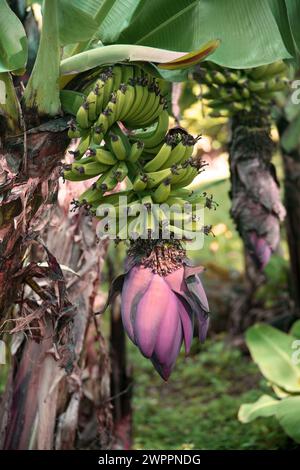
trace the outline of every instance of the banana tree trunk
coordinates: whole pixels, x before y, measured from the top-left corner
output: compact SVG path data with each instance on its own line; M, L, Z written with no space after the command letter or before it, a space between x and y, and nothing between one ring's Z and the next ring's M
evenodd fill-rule
M299 317L300 309L300 223L299 225L300 217L300 154L298 148L288 151L281 146L281 151L284 168L284 183L285 205L287 213L286 222L288 244L290 257L291 271L291 294L295 304L295 306ZM277 123L280 136L282 136L290 124L283 116Z
M7 385L0 404L0 447L7 449L68 449L92 444L98 448L108 448L111 442L110 367L106 345L97 322L93 320L93 301L96 297L105 247L95 245L95 229L89 226L83 214L71 217L65 207L52 208L57 198L59 166L68 143L66 120L61 118L44 123L17 136L3 137L1 141L1 194L2 200L0 212L0 278L1 288L0 297L1 331L6 331L5 340L11 343L13 353ZM74 274L65 276L59 265L65 263L70 268L81 271L79 277ZM59 230L51 225L52 220L58 220ZM70 193L65 191L65 198ZM78 429L82 438L80 442Z
M2 198L0 212L0 248L1 252L0 265L0 281L1 285L0 300L1 319L5 319L9 309L20 297L22 287L26 281L21 269L23 265L25 253L32 239L36 237L35 227L46 207L52 202L57 189L58 173L57 168L63 156L68 143L67 126L65 119L58 119L29 130L22 135L9 137L0 141L0 158L1 178L0 193Z
M277 249L280 238L280 221L285 217L285 210L281 203L277 178L274 166L271 162L274 145L270 136L270 125L269 118L265 111L257 107L250 112L237 113L232 119L231 125L232 137L230 147L229 156L231 179L231 190L230 194L232 201L231 213L244 244L247 291L243 299L235 305L230 321L233 333L239 333L247 327L247 313L250 309L253 296L258 286L263 282L264 278L262 271L264 267L268 262L272 253Z

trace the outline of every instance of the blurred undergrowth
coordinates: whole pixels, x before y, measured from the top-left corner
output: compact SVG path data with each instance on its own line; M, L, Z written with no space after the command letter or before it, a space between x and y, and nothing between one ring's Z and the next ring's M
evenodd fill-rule
M268 389L266 382L262 379L257 367L237 349L227 345L222 337L206 341L199 354L186 358L182 355L178 360L169 383L163 383L160 377L154 371L151 363L146 359L130 344L129 349L129 357L134 366L134 375L135 379L133 405L134 435L134 449L242 449L285 449L293 446L274 419L258 420L245 426L237 421L237 414L240 404L255 400Z

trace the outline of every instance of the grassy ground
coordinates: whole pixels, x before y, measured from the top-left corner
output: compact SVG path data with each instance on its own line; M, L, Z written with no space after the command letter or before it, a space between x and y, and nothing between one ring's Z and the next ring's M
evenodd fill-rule
M182 355L178 360L174 371L168 383L164 383L154 370L152 364L141 356L137 349L130 345L129 350L130 359L134 366L134 376L135 380L133 404L134 434L134 448L139 449L282 449L290 445L281 428L272 418L256 421L246 425L238 422L237 415L239 407L242 403L255 401L264 391L269 391L254 364L234 347L228 347L222 339L214 339L207 342L196 355L186 358Z
M193 356L186 358L181 354L168 383L164 383L154 370L151 362L141 356L138 350L130 342L129 347L129 357L134 367L134 396L133 400L134 438L134 447L141 449L256 449L283 449L292 445L276 421L272 418L258 420L246 425L238 422L237 415L241 403L254 402L263 392L270 392L258 369L248 356L243 355L236 347L226 344L225 335L208 340ZM230 202L228 194L229 188L229 179L212 185L208 192L212 192L219 206L217 211L206 211L205 224L212 224L214 236L206 236L203 249L198 252L189 252L190 258L208 268L204 277L205 284L210 273L212 264L225 270L242 272L243 268L242 244L229 214ZM193 348L198 346L196 341Z

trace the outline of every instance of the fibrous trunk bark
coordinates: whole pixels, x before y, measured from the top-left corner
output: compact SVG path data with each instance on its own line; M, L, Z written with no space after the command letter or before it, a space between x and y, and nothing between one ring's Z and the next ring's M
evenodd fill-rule
M70 191L66 186L57 194L60 161L68 144L66 120L55 119L30 130L21 135L1 141L1 177L0 280L1 333L5 332L4 340L12 345L12 359L5 391L1 399L0 428L0 447L7 449L69 449L77 447L109 448L111 444L112 428L110 397L110 366L107 348L99 327L94 317L94 302L97 297L101 269L106 246L96 245L95 230L82 213L69 215ZM65 273L61 266L65 263L66 267L80 273L80 277L72 272ZM59 206L54 207L58 196L61 200Z
M287 238L289 250L291 270L291 295L295 305L297 317L300 313L300 222L300 153L298 148L288 151L281 146L281 151L284 169L284 189L285 205L287 213L286 222L287 234ZM280 136L282 136L289 125L289 122L283 117L281 117L277 124Z
M267 264L272 253L277 249L280 238L280 221L285 217L285 210L280 201L279 187L274 166L271 162L274 145L270 136L270 124L268 115L258 107L248 113L244 112L236 114L232 119L231 128L232 133L229 156L231 177L231 195L232 203L231 213L243 241L245 249L247 292L244 298L236 304L230 322L231 330L235 333L241 332L248 326L247 319L247 312L250 308L253 295L264 278L262 272L263 267Z

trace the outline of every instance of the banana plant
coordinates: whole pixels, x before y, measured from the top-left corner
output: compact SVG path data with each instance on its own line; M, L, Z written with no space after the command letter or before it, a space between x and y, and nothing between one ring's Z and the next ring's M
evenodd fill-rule
M286 212L281 200L279 185L276 175L276 169L272 162L274 146L271 136L272 113L279 98L284 96L288 89L288 66L282 61L247 69L236 69L221 67L208 61L197 68L193 75L202 88L202 98L210 116L228 122L230 130L229 159L231 184L230 197L232 201L230 212L244 244L245 256L245 269L248 288L244 301L232 315L231 320L232 329L236 332L243 331L249 326L247 314L255 292L264 279L264 269L273 253L278 249L280 241L280 223L284 220Z
M299 310L300 306L300 258L298 225L299 215L299 199L300 193L299 180L294 176L298 173L300 164L299 145L300 115L300 110L298 100L298 89L292 89L289 97L286 103L280 108L280 112L277 115L277 125L280 137L280 146L284 169L284 187L285 205L287 212L286 222L287 228L287 237L289 248L291 267L291 293L297 309ZM293 102L293 94L295 94L296 102ZM295 79L295 86L299 82Z
M242 423L248 423L260 417L269 417L274 416L279 422L287 434L298 443L300 442L300 360L299 356L300 336L300 323L298 319L293 325L289 334L284 333L268 325L258 324L247 330L246 337L246 341L252 357L254 361L258 366L261 372L270 385L275 396L267 395L261 396L255 403L242 405L239 410L238 417Z

